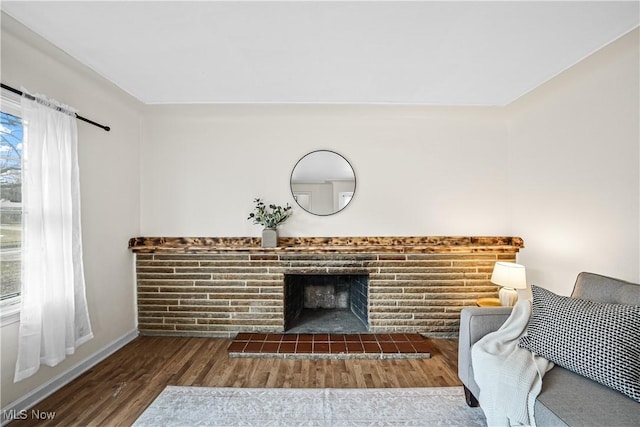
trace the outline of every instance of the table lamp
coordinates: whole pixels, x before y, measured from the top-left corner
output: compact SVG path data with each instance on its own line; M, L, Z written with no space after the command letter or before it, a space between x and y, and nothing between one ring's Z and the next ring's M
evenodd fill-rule
M502 306L514 306L519 296L516 289L526 289L526 276L525 267L519 264L508 262L496 262L494 268L490 281L495 284L501 287L499 294L499 299Z

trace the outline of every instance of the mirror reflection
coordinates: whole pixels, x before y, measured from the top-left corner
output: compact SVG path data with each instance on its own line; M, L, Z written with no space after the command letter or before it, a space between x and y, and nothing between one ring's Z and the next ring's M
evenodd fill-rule
M318 215L330 215L338 212L346 207L353 197L355 190L355 175L353 169L347 160L338 153L327 150L319 150L310 153L301 158L295 166L291 176L291 190L294 198L300 207L311 213Z

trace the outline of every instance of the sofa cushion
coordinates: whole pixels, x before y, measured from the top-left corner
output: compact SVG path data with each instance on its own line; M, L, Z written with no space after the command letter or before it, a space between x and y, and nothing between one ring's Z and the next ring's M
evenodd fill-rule
M640 419L640 404L617 391L556 365L543 378L542 388L534 406L535 422L537 426L613 426L617 427L630 426L637 427Z
M620 304L609 304L560 296L532 284L533 310L525 335L519 341L520 346L553 362L558 365L619 391L640 403L640 323L640 306Z

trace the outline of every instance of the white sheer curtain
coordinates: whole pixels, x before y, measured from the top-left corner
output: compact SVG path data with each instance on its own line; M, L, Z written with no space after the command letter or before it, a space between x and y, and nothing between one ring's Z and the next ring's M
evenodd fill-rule
M68 113L74 111L38 95L35 101L24 96L21 103L23 120L25 124L23 152L23 235L22 290L18 352L14 381L19 381L36 373L41 363L53 367L74 352L76 347L93 337L86 302L81 239L79 178L77 156L77 129L76 118Z

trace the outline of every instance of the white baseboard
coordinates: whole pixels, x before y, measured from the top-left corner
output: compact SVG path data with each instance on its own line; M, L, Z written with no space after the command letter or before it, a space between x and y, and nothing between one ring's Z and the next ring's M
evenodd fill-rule
M27 415L27 410L72 381L91 368L139 336L138 329L131 331L66 371L59 375L13 402L2 408L1 421L1 427L19 417Z

